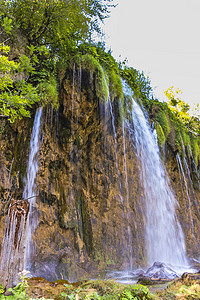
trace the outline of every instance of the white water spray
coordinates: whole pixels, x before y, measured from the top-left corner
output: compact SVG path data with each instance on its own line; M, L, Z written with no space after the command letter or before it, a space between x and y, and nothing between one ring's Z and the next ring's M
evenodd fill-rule
M131 121L127 121L128 128L133 140L133 146L136 147L137 155L139 160L141 181L144 188L144 204L146 213L145 216L145 234L147 257L147 263L150 265L157 261L163 262L175 266L188 266L186 255L184 236L179 222L176 215L176 200L167 180L164 168L160 158L158 145L156 141L155 135L151 129L150 125L141 108L133 99L133 92L124 81L123 83L124 95L130 100L132 100L132 112L129 112Z
M34 123L30 144L29 160L28 162L27 175L23 195L23 199L28 199L29 205L27 201L16 201L12 199L9 210L6 217L5 231L2 248L0 271L1 282L5 288L11 287L17 284L19 280L19 273L23 271L25 267L28 268L27 262L30 262L31 250L31 246L32 233L35 228L34 208L35 204L35 181L36 175L38 168L37 154L39 149L39 135L40 123L42 112L42 108L39 108L36 113Z
M120 174L118 161L117 154L117 137L114 121L114 116L113 112L112 107L110 96L109 95L108 102L109 108L111 116L111 119L113 131L114 144L115 150L115 158L116 168L118 175L119 184L120 194L120 198L122 205L124 201L124 200L122 196L122 189L121 176Z
M124 157L125 168L124 169L125 173L126 189L126 204L127 214L126 212L128 224L127 227L128 237L129 255L129 260L130 270L134 269L133 268L133 258L132 260L133 254L133 249L132 244L133 244L132 240L131 229L129 224L130 218L130 213L129 196L129 190L128 179L127 168L126 151L125 131L125 122L123 122L122 127L123 139Z
M192 215L191 206L191 201L189 191L189 189L186 177L181 160L180 155L177 153L176 157L178 165L178 167L180 179L182 174L184 184L185 186L186 195L188 200L188 204L190 219L190 221L192 229L192 235L194 238L194 227ZM186 158L185 160L184 158L185 165L186 163L187 168L189 168L187 164ZM182 180L181 181L182 183Z
M127 198L126 204L125 202L122 193L122 186L121 175L120 173L117 152L118 145L117 144L117 135L115 125L115 119L112 106L109 89L108 85L107 84L108 100L108 108L110 113L113 132L114 146L115 152L115 156L116 170L118 175L119 187L119 193L120 201L122 205L123 209L123 218L124 220L127 224L127 239L126 236L126 232L125 234L124 232L122 237L124 245L126 245L128 252L128 258L129 268L131 271L133 267L132 252L133 254L132 245L132 241L130 225L129 226L130 218L130 212L129 201L128 196L129 198L128 185L127 171L126 156L126 152L125 147L126 149L125 140L125 134L124 123L123 126L123 139L125 167L125 173Z
M135 144L140 164L141 172L141 177L144 188L144 193L146 212L146 236L147 258L148 262L150 265L156 261L164 262L176 266L183 266L187 265L184 236L179 222L176 215L176 200L167 180L163 165L159 155L159 149L152 131L149 124L142 111L139 105L133 100L132 118L134 129Z
M25 199L30 198L29 201L30 206L29 210L28 219L27 245L26 252L26 268L29 269L30 267L30 262L31 256L34 250L34 248L31 241L32 241L32 235L35 229L36 224L35 207L35 199L36 193L35 182L36 176L38 169L38 161L37 156L39 148L39 136L41 120L42 113L42 109L41 107L37 109L36 113L33 127L32 132L30 144L29 157L27 172L24 191L23 194L23 198Z

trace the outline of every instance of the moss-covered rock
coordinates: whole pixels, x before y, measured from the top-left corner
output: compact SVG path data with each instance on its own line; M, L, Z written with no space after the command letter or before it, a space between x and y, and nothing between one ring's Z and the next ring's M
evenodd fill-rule
M35 254L32 258L31 272L36 276L43 276L50 281L62 277L73 281L87 277L103 269L128 267L131 259L135 268L146 265L145 234L145 221L144 192L140 177L140 168L131 135L123 122L132 108L131 98L126 97L123 102L121 95L121 86L118 73L110 75L107 86L106 75L98 61L86 56L79 63L68 63L65 71L59 70L59 107L56 111L50 104L43 109L43 119L41 127L41 145L38 155L39 168L36 180L38 192L37 203L38 218L33 239L35 246ZM198 208L199 204L199 194L198 185L193 186L194 177L198 183L198 175L196 170L199 154L197 146L198 140L170 113L165 105L156 101L149 101L146 105L151 121L155 121L159 144L163 149L163 153L170 180L178 201L177 213L185 235L188 254L198 258L200 241L198 233L200 229ZM6 196L7 183L9 178L9 170L12 163L10 189L18 190L16 198L22 197L29 147L33 118L11 125L6 123L1 135L0 185L2 197ZM184 180L180 178L176 157L178 151L184 159L183 150L185 144L185 153L192 176L187 178L191 204L188 199ZM2 241L5 221L2 217L0 235ZM110 102L106 102L108 90L110 86ZM189 155L191 147L193 155ZM124 148L127 156L125 161ZM100 84L98 76L102 77ZM128 250L132 247L132 253Z

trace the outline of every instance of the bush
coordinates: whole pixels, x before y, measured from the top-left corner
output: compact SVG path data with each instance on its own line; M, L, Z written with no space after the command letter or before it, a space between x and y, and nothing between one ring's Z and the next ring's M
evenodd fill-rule
M59 104L58 103L58 97L57 82L55 78L53 77L52 77L48 80L46 80L40 83L38 87L38 89L41 101L43 105L47 105L50 104L54 107L52 108L58 109Z

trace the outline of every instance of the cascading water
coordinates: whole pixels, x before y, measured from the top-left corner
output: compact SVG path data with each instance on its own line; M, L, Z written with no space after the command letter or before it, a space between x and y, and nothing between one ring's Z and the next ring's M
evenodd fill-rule
M190 153L193 165L195 174L197 179L197 182L199 190L200 190L200 176L197 169L197 166L194 159L191 149L190 148Z
M120 194L120 198L122 205L124 201L124 200L122 196L122 188L121 177L119 169L117 154L117 137L114 121L114 116L113 112L112 107L110 96L109 97L108 102L110 114L111 115L111 119L113 131L114 144L115 150L115 159L116 167L118 175L119 184Z
M6 288L11 287L17 284L19 279L19 273L24 270L26 246L27 222L28 207L28 203L26 202L15 204L15 200L10 208L6 217L5 232L2 247L1 261L0 268L0 281L2 285Z
M128 182L127 169L126 152L125 132L125 123L124 121L122 125L123 141L124 154L125 172L126 190L127 197L126 198L127 216L127 221L129 222L130 220L130 214L129 197L129 191ZM131 231L129 223L128 223L127 229L128 233L128 237L129 253L129 258L130 270L134 269L133 268L133 263L132 258L133 254L132 241Z
M159 155L159 149L154 134L151 129L150 125L141 108L132 98L132 104L131 121L127 122L133 139L133 146L136 147L137 154L140 164L141 180L144 190L144 197L146 212L145 220L146 224L145 236L147 256L147 263L150 265L157 261L163 262L175 266L187 266L187 262L184 237L181 227L176 215L176 200L167 180L164 168ZM126 87L125 93L129 92Z
M38 169L38 162L37 155L39 148L39 136L41 120L42 112L42 107L41 107L37 109L36 113L33 127L32 132L30 144L29 157L27 172L24 191L23 194L23 198L25 199L29 198L29 203L30 205L28 217L27 241L26 252L26 268L30 270L30 262L31 256L34 251L34 248L32 242L32 235L35 229L36 224L37 220L35 205L35 198L36 194L35 183L36 176Z
M180 155L177 153L176 157L178 165L180 179L182 174L184 184L185 186L186 195L188 200L188 204L190 219L190 221L192 229L192 234L194 238L194 227L192 215L191 208L191 201L189 191L189 189L185 173L183 167L181 160ZM185 161L184 159L185 163L186 165L187 163L186 159ZM181 182L182 184L182 179ZM187 166L188 168L188 165Z
M131 230L129 225L130 217L130 211L128 195L128 184L127 171L126 156L125 135L124 122L123 125L123 129L122 127L123 135L123 141L124 155L125 171L126 191L126 204L125 202L122 193L122 187L121 174L120 174L118 161L117 154L117 135L115 126L115 122L114 115L111 102L110 95L109 95L108 100L108 104L111 117L112 126L113 130L113 134L115 151L115 160L119 183L120 199L121 203L123 206L123 217L125 221L127 224L127 238L125 238L125 234L123 235L123 239L125 242L127 246L128 252L128 260L129 268L131 271L133 267L132 256L132 243ZM108 93L109 94L109 90Z
M121 204L123 208L123 219L127 226L126 231L122 233L122 240L124 245L127 249L127 258L123 260L126 264L126 269L123 271L116 271L108 273L108 277L115 278L120 282L125 284L128 283L135 283L135 278L132 280L133 260L133 252L131 230L130 225L131 221L130 217L129 194L128 181L127 168L126 153L125 130L125 121L123 121L122 126L123 147L124 153L123 152L124 160L125 183L126 191L126 199L124 199L122 192L122 183L118 160L117 151L117 135L115 125L115 119L109 92L108 86L107 86L109 98L108 96L108 110L110 113L111 120L113 132L114 145L116 170L118 175L119 187L119 195Z
M17 284L19 279L19 273L23 271L26 263L26 268L30 259L31 251L31 238L35 223L34 215L35 189L35 181L37 170L38 170L37 153L39 149L39 135L40 123L42 112L42 108L39 108L36 112L34 123L31 136L29 157L26 180L23 195L23 201L18 201L12 200L10 206L6 219L5 230L2 251L0 268L1 282L4 287L10 287Z

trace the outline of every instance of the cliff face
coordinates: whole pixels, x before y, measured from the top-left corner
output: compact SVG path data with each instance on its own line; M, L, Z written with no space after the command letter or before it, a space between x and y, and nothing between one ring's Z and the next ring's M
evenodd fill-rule
M185 240L187 251L188 256L198 259L199 257L200 235L199 237L200 221L200 189L198 175L195 164L193 158L190 154L183 158L182 158L176 153L172 152L171 148L168 144L166 147L166 165L170 180L178 203L177 207L177 211L183 231L185 236Z
M93 272L103 270L107 267L116 268L129 267L132 262L134 267L145 266L146 258L144 235L145 218L143 189L140 178L139 164L130 133L122 124L118 99L114 98L106 102L97 98L95 80L88 70L68 69L65 74L60 74L60 106L58 111L54 111L50 106L44 109L42 119L40 143L41 144L38 156L39 168L36 179L37 191L37 198L36 203L37 213L35 231L33 238L33 252L31 264L31 273L36 276L42 276L49 280L54 280L62 277L74 281L88 276ZM192 257L198 258L200 241L198 233L200 229L199 202L200 196L197 175L191 159L188 163L190 173L185 169L185 177L180 169L175 154L170 146L166 146L166 167L179 204L177 208L178 214L186 239L187 252ZM1 200L7 197L7 188L13 191L13 197L21 200L24 185L23 180L25 176L29 150L29 145L33 119L22 121L14 126L6 123L1 135L1 159L0 172ZM1 217L0 237L2 242L5 224L5 217Z
M128 265L130 260L129 246L129 238L127 230L129 224L131 231L131 235L135 238L130 242L135 244L133 256L134 264L139 265L144 261L143 245L143 209L139 202L142 191L140 186L136 154L133 153L129 135L123 138L121 123L118 106L113 101L113 109L115 106L115 120L109 108L109 103L101 102L96 97L94 80L90 76L89 72L83 70L81 81L81 92L78 81L78 69L75 73L69 69L61 80L60 92L61 106L57 115L47 109L44 114L43 133L43 140L40 151L39 160L40 167L37 178L40 195L38 201L40 216L39 225L36 230L37 249L39 270L42 264L55 258L55 273L74 280L81 276L92 268L104 268L108 265ZM127 191L124 154L124 141L126 145L126 155L128 163L128 181L135 184ZM39 274L44 275L45 269ZM73 75L75 78L73 87ZM45 239L42 233L45 232ZM91 263L95 261L95 266Z

